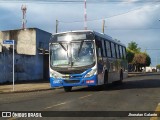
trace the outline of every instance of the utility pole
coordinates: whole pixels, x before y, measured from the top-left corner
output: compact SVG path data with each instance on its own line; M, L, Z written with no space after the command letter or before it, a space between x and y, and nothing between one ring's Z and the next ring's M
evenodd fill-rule
M56 21L56 34L58 31L58 25L59 21L57 19Z
M22 5L21 8L23 16L22 19L22 29L25 29L26 27L26 21L27 23L26 16L26 12L27 8L26 5Z
M104 33L105 21L105 19L103 19L102 26L102 33Z
M86 0L84 0L84 29L87 30L87 5Z

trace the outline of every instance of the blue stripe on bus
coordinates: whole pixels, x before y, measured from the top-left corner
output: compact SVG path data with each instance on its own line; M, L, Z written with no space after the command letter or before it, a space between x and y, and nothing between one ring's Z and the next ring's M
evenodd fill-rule
M55 87L66 86L94 86L98 84L97 79L97 75L93 75L93 76L86 78L84 78L84 76L78 79L79 78L75 79L65 79L59 78L55 79L52 77L50 77L50 79L51 87ZM70 74L73 76L78 76L81 74ZM88 82L88 83L85 82L89 81Z

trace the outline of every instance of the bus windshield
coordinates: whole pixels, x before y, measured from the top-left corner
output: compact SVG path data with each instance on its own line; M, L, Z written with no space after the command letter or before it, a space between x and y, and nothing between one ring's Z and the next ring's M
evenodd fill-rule
M75 42L65 43L67 42L59 43L52 43L50 46L50 62L52 67L81 67L91 65L95 62L94 47L94 45L92 41L73 41Z

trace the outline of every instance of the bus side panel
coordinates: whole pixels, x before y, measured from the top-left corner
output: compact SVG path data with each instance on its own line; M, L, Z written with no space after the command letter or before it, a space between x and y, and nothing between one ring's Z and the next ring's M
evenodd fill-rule
M104 60L103 62L102 58L97 58L99 59L97 63L97 68L98 72L97 70L98 78L98 85L100 85L104 84Z
M120 74L117 72L109 72L108 78L109 76L108 80L109 78L109 83L111 83L120 79Z
M127 78L128 76L128 71L124 71L123 74L123 78Z

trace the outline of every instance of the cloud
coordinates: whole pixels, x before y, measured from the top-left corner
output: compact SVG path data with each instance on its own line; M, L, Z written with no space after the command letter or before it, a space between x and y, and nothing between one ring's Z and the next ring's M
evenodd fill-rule
M137 27L146 25L150 23L151 18L154 18L153 14L157 15L158 13L159 5L151 6L144 6L140 9L136 9L138 7L134 5L130 5L122 4L124 5L114 4L88 4L87 6L87 10L88 20L98 19L116 15L130 11L134 9L138 10L133 11L126 14L117 16L106 19L107 23L107 27L118 28L133 27ZM60 23L63 28L62 24L65 26L69 26L74 24L77 26L82 28L84 17L84 8L83 4L75 4L77 5L71 4L44 4L26 3L27 7L27 19L28 23L27 23L30 27L35 25L51 27L55 26L55 20L57 19L61 21L68 22L68 21L73 22L70 24ZM0 7L6 10L9 10L11 14L12 13L15 18L14 19L21 21L22 15L21 11L21 7L22 3L15 3L9 4L4 3L0 5ZM94 26L91 28L100 28L102 21L103 20L98 21L87 22L89 26ZM137 2L137 0L129 0L129 2ZM78 23L73 23L74 21L82 21ZM69 28L67 29L73 29L71 28L67 27ZM158 10L157 11L157 12L154 11ZM16 25L16 20L15 23Z
M148 26L148 23L149 25L151 21L152 22L155 17L158 16L159 12L158 11L160 10L160 6L158 5L152 6L146 5L148 6L145 6L140 9L138 9L134 11L124 14L122 14L122 15L111 18L108 20L110 24L108 25L110 26L114 28L114 27L119 28L129 28L127 27L132 28L139 27L139 28L143 27Z
M122 2L133 3L140 1L141 0L122 0Z
M159 48L159 40L160 36L159 33L159 29L144 29L149 28L160 27L160 23L158 20L160 17L159 10L160 12L160 5L155 3L154 4L150 3L146 3L142 2L137 4L138 0L130 0L126 3L121 3L105 2L102 4L87 4L87 10L88 20L101 19L94 21L87 21L88 28L101 32L102 30L102 18L106 18L106 28L105 30L106 34L118 39L127 45L132 40L136 41L143 50L146 48ZM21 21L22 17L21 6L23 4L27 4L27 27L37 27L52 33L55 32L55 23L56 19L60 20L58 30L60 31L64 31L80 29L84 28L84 4L70 4L72 3L64 4L57 4L59 3L50 4L22 3L0 3L0 12L1 16L0 21L0 30L12 29L21 28ZM154 53L150 52L150 55L154 58L156 51ZM74 22L76 21L82 21L80 22ZM70 23L64 23L66 22L72 22Z

